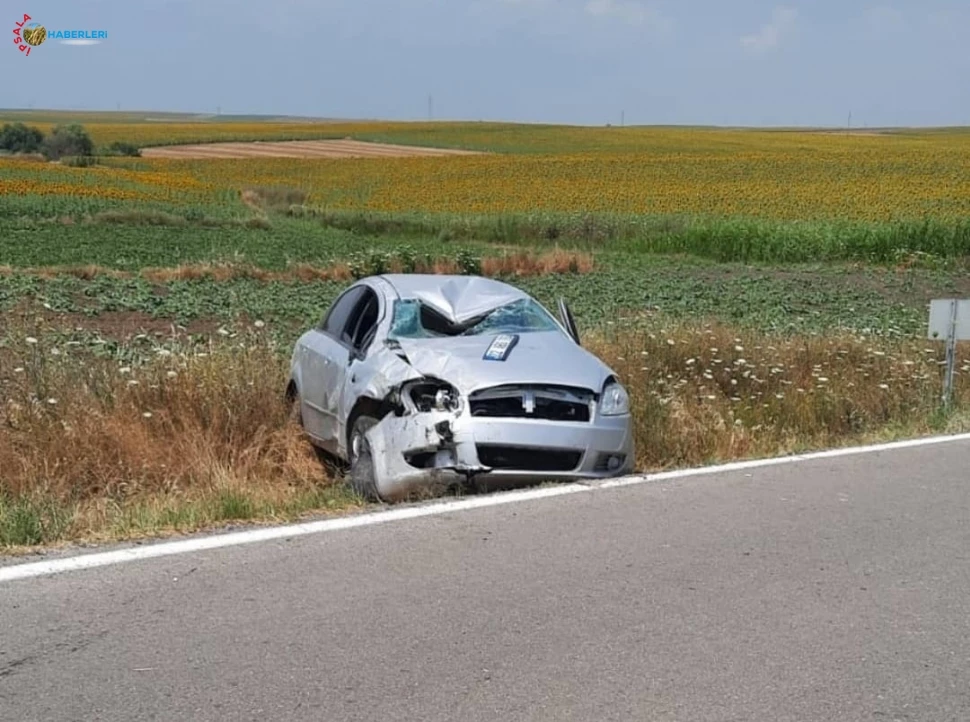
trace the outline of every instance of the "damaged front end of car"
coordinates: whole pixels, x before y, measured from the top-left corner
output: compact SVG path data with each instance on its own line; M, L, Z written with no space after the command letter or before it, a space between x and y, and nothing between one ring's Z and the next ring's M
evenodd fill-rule
M356 484L387 500L401 499L417 487L442 487L471 482L481 489L549 480L586 479L617 475L632 469L633 445L626 395L612 371L578 344L578 334L569 332L535 301L517 291L499 292L492 286L456 278L442 286L448 293L413 291L421 297L394 300L388 332L380 348L357 366L343 403L352 434L358 410L374 419L362 434L370 454L366 478Z
M417 486L446 485L459 481L469 481L475 476L492 470L479 461L474 436L468 424L463 422L468 406L455 386L439 379L422 377L406 382L395 388L387 398L393 410L368 431L366 435L372 457L373 487L381 498L394 499L405 495Z

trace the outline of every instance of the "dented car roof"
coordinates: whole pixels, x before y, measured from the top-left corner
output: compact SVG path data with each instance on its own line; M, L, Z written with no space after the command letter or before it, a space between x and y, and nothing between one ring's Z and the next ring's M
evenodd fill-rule
M435 310L454 323L462 323L501 306L520 300L530 298L526 293L514 287L496 280L474 276L419 274L389 274L380 276L391 285L402 299L416 299Z

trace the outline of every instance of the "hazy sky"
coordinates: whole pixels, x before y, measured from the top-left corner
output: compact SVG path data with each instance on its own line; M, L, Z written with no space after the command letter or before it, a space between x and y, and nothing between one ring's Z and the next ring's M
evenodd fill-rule
M434 118L618 124L623 110L627 124L845 125L851 111L853 126L970 124L970 52L961 49L970 31L970 0L791 0L782 4L757 0L265 0L34 0L6 11L11 27L25 11L49 29L107 29L108 41L92 47L67 46L50 40L24 58L12 43L0 51L5 107L149 110L306 115L361 118L418 119L427 117L429 93L434 98Z

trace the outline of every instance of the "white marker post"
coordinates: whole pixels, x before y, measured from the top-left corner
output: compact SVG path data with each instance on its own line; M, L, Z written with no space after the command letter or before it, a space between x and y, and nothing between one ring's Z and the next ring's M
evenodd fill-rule
M931 300L929 326L929 338L933 340L943 339L946 344L946 353L943 400L944 406L949 406L952 398L953 382L956 360L956 346L958 341L965 340L970 340L970 300L948 299Z

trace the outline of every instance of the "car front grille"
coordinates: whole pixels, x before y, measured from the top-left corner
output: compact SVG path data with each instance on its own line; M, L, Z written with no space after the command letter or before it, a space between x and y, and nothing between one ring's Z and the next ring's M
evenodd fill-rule
M469 400L470 412L473 417L517 418L585 423L590 421L591 404L594 394L588 390L563 387L497 387L472 394Z
M530 447L522 447L486 444L477 444L477 451L480 462L485 465L497 470L507 470L541 472L567 472L575 470L579 465L583 454L582 450L559 450Z

